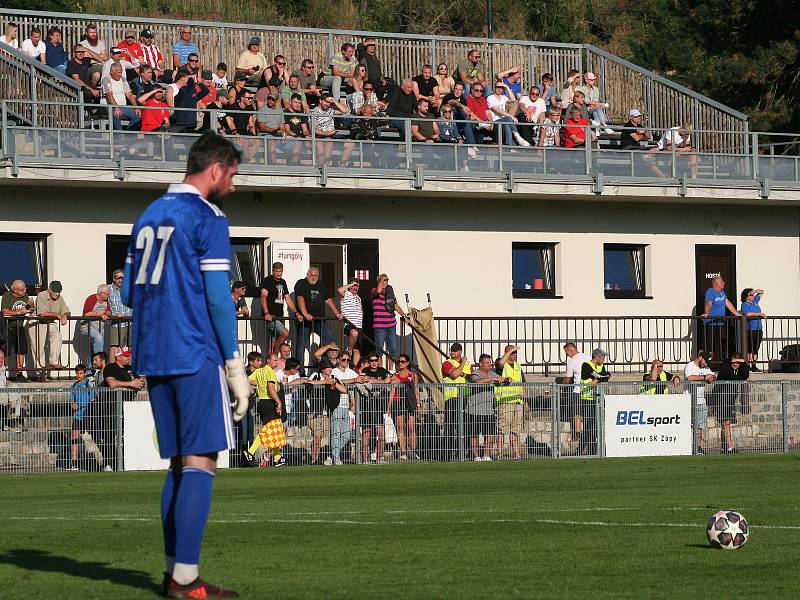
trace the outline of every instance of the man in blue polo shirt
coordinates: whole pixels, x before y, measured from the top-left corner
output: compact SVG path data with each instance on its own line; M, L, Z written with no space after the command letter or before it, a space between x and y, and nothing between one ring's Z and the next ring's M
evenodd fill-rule
M200 56L200 52L198 47L192 40L192 32L191 28L187 26L182 26L180 34L180 39L176 41L173 47L173 67L177 70L188 63L189 55L193 53ZM202 64L197 64L198 68L202 68Z
M705 350L712 353L714 361L721 361L735 349L727 347L727 321L721 317L726 317L726 308L735 316L742 316L728 299L724 291L725 283L721 276L717 276L712 279L712 286L705 292L703 317Z

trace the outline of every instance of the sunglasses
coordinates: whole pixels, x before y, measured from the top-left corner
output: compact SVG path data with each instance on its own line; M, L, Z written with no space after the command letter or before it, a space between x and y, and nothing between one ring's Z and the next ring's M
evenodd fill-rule
M401 364L409 364L409 361L401 359L402 360L398 360L398 363Z
M126 39L130 39L129 40L135 39L135 36L126 36L125 40Z
M195 63L199 62L199 59L189 59L188 63Z
M276 64L276 65L280 66L284 66L288 63L284 62L279 62L277 63Z
M377 362L380 360L377 358L371 358L370 357L369 362Z
M350 362L350 359L348 358L339 358L340 362Z
M452 114L452 111L441 111L443 115L444 114Z

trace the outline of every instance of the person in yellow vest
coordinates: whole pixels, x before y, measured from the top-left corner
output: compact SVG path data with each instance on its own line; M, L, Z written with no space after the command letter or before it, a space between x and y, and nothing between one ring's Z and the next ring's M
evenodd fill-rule
M262 458L260 465L263 469L271 465L279 468L285 465L286 461L282 454L281 450L287 443L283 422L284 416L283 403L279 395L279 383L274 369L277 367L278 356L275 352L268 355L266 364L252 372L248 378L251 383L255 385L258 398L256 409L260 417L262 426L253 443L244 455L245 459L252 467L255 463L255 454L259 447L263 445L267 451Z
M599 348L594 348L591 359L583 363L581 370L580 388L581 412L583 424L583 429L580 435L578 454L597 454L597 418L596 386L609 380L610 376L604 364L607 353Z
M649 373L644 373L643 378L644 383L641 388L641 393L653 395L657 394L670 394L670 388L665 382L671 382L673 390L679 390L681 382L680 376L664 371L664 363L659 359L655 359L651 364Z
M467 390L467 381L466 377L472 374L472 365L463 355L463 346L457 342L450 346L450 358L442 364L441 371L443 384L444 413L445 411L444 427L447 461L457 457L460 449L465 449L463 430L463 419L464 400ZM458 423L462 424L461 429Z
M505 348L503 356L496 361L496 371L505 381L507 385L498 386L495 390L495 398L497 405L499 432L504 445L506 437L510 438L511 449L515 460L521 460L520 442L519 437L523 429L524 404L527 409L524 386L518 385L525 381L521 366L518 360L518 346L508 344Z

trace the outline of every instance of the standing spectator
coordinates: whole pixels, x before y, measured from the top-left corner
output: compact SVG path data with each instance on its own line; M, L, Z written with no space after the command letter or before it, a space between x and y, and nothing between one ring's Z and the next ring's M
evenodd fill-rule
M16 358L16 366L15 375L8 378L9 381L23 383L28 381L24 373L25 361L28 350L27 323L26 317L34 312L35 308L34 302L27 294L27 286L23 280L14 280L11 285L10 291L4 292L0 305L3 315L6 319L7 335L7 347L9 351L14 353Z
M94 387L98 388L103 387L108 387L105 385L104 370L108 363L108 354L105 352L97 352L92 355L92 363L93 371L91 376Z
M492 448L496 448L499 454L502 450L497 435L497 421L495 413L495 384L507 383L506 379L498 376L492 369L492 358L486 354L480 354L477 370L467 378L471 386L466 401L466 421L465 428L469 436L472 455L474 461L491 461ZM483 456L480 453L480 436L484 438Z
M595 85L596 77L594 73L590 72L585 72L584 77L585 85L576 88L584 93L586 102L588 106L592 120L597 122L603 128L606 134L612 134L615 132L608 127L608 121L605 110L609 108L609 104L600 101L600 89Z
M539 123L544 120L547 112L547 108L545 102L540 96L540 92L537 86L532 86L527 95L524 95L519 98L519 115L524 116L524 122L532 124L530 126L522 125L518 125L517 127L521 136L532 145L538 145L537 128L533 125Z
M379 274L376 280L376 287L372 289L370 294L373 314L373 327L376 350L383 354L386 347L387 369L393 370L393 362L397 353L397 342L395 313L399 314L404 321L410 324L410 320L398 303L395 293L389 282L388 274Z
M706 290L704 298L704 311L702 315L704 327L704 345L703 349L711 353L714 361L720 361L729 353L728 340L728 327L727 320L721 317L726 317L726 308L735 316L740 317L741 313L737 311L735 307L728 299L724 290L725 282L721 276L717 276L712 279L711 287Z
M439 139L439 130L437 122L430 117L429 110L430 103L427 98L423 97L417 101L417 110L415 114L416 119L411 122L411 131L412 139L416 142L428 143L433 144Z
M68 60L68 56L62 44L62 34L60 28L56 27L52 27L48 32L48 39L46 43L45 61L46 65L54 69L62 74L65 74Z
M91 317L91 320L84 321L81 325L81 333L90 338L92 355L103 351L104 345L105 322L111 317L112 313L111 303L109 302L110 290L110 286L102 284L97 287L96 293L89 295L84 302L83 311L83 317Z
M123 40L116 44L116 47L121 50L123 57L130 62L136 62L141 63L144 57L141 45L136 39L136 31L133 29L127 29Z
M14 381L8 377L7 372L6 355L1 345L0 348L0 431L22 432L22 398L19 392L11 392L6 390L9 381Z
M569 118L564 121L564 128L563 132L564 138L564 144L566 148L581 148L585 147L587 142L586 138L589 122L581 116L580 108L573 104L569 114ZM595 142L596 138L593 133L590 133L590 144Z
M760 372L756 363L760 347L763 337L763 326L762 319L768 318L766 314L762 312L760 305L760 301L764 293L764 289L745 288L741 294L741 313L748 318L747 326L748 342L748 352L747 359L749 366L749 370L756 373Z
M331 423L331 453L334 465L342 465L341 453L350 438L351 431L350 424L350 411L354 411L353 401L344 386L353 384L366 382L366 377L357 373L351 369L351 355L346 352L341 352L338 357L337 366L331 370L331 375L339 384L339 404L332 410Z
M512 385L497 387L494 394L497 403L499 432L504 444L505 437L509 436L512 452L515 460L521 459L520 442L519 438L523 428L523 419L525 400L525 388L520 384L526 381L518 359L518 346L512 345L506 345L503 356L498 359L495 365L495 371L502 378L503 382Z
M245 298L246 289L246 285L243 281L237 280L232 283L231 288L232 299L236 316L240 318L248 318L250 314L250 311Z
M150 29L144 28L140 34L141 63L146 64L153 68L156 79L160 80L164 76L165 70L165 63L163 55L158 45L154 43L154 34Z
M280 370L286 369L286 365L288 360L292 357L292 350L290 344L284 341L279 347L277 368Z
M112 65L117 64L122 65L122 78L127 81L129 78L129 72L132 75L136 75L136 71L141 65L137 59L133 59L133 62L125 59L122 51L118 48L115 47L111 49L111 57L101 65L101 79L108 77ZM131 77L132 81L135 77ZM91 66L89 71L92 71Z
M735 404L742 390L742 383L750 379L749 370L742 354L734 352L729 359L723 363L717 375L713 389L709 395L708 404L716 419L722 424L721 447L721 453L730 454L735 452L734 443L731 427L736 420L735 411ZM722 381L737 382L723 384Z
M235 69L236 74L244 74L247 78L247 85L252 86L257 86L261 79L263 72L268 66L268 62L265 56L260 50L261 38L257 36L252 36L245 51L240 54Z
M712 383L717 379L713 372L709 367L708 361L712 359L712 354L706 351L701 351L694 359L685 365L684 370L684 374L686 382L695 382ZM707 422L708 410L705 398L705 394L696 393L695 425L697 429L697 454L703 455L703 431L706 427Z
M472 366L463 355L463 346L457 342L450 346L450 358L443 363L441 368L442 380L444 384L443 389L444 413L444 432L446 448L444 448L448 460L452 460L458 454L463 438L463 421L464 399L466 395L466 389L467 377L472 374Z
M19 49L18 28L19 30L17 23L9 22L6 27L5 35L0 35L0 44L4 44L10 47L15 49Z
M501 81L497 81L494 87L494 92L486 99L492 120L497 123L501 123L501 131L504 132L502 143L506 145L513 145L512 138L521 146L526 147L531 145L525 139L521 137L515 125L518 121L517 117L506 110L509 97L505 94L509 90Z
M357 57L361 64L364 64L367 70L367 81L372 83L376 94L380 100L384 100L386 93L387 79L383 76L381 63L376 54L377 48L377 43L375 38L368 37L358 44L357 51Z
M297 314L297 308L292 297L289 293L287 283L282 277L284 267L282 262L275 262L272 266L272 274L262 280L260 288L260 301L263 317L266 323L266 330L272 337L270 352L280 352L279 359L285 360L290 355L284 355L284 346L289 347L285 342L288 337L289 332L284 322L285 313L284 306L288 306L290 311Z
M199 59L200 52L196 44L192 42L192 32L191 28L187 26L182 26L180 33L180 38L174 43L173 48L172 65L175 70L179 69L188 62L190 54L196 54Z
M407 119L413 118L416 101L413 89L413 81L410 79L404 79L400 86L394 85L389 89L387 98L388 102L387 114L390 118L389 125L399 130L401 137L405 140Z
M91 24L86 26L85 34L79 43L86 48L88 57L92 60L94 69L99 69L102 64L106 62L109 58L108 50L104 42L99 38L97 25Z
M423 66L420 74L412 78L413 85L413 89L417 102L421 99L427 99L435 111L438 111L441 101L441 92L439 88L439 83L433 75L433 67L428 64Z
M581 410L583 429L580 436L578 454L584 454L593 455L597 453L597 386L608 381L611 377L604 364L607 353L599 348L594 348L591 359L583 363L581 370L580 388Z
M89 69L91 65L91 59L85 57L86 50L82 45L78 44L73 49L74 58L68 61L65 73L66 76L71 78L79 84L84 92L84 95L88 95L99 100L100 95L100 91L89 86L90 76Z
M305 413L305 407L301 406L297 400L299 387L298 386L306 381L299 373L300 367L299 361L291 357L289 357L283 361L282 366L276 367L276 374L277 380L281 387L279 391L283 400L287 425L291 425L296 423L301 412Z
M574 342L568 342L562 346L567 358L565 375L560 379L560 383L564 385L574 384L572 388L560 388L560 421L567 415L571 415L572 437L574 439L582 433L582 420L579 408L580 394L580 383L582 367L585 362L592 359L588 354L580 352Z
M384 455L385 439L384 415L390 415L388 403L388 390L379 385L375 388L362 388L368 392L360 394L364 401L361 412L362 438L362 462L368 463L371 436L374 431L376 443L376 461L380 464L385 463ZM361 370L361 376L366 384L388 384L392 377L388 370L380 366L380 355L376 352L371 352L368 357L367 366Z
M681 381L679 375L669 373L664 370L664 362L657 358L651 362L650 370L642 376L644 382L641 388L641 393L650 395L661 394L670 394L670 388L666 382L671 382L673 390L679 390Z
M62 342L62 337L60 327L66 326L70 315L70 311L62 296L63 287L60 281L52 281L46 290L39 293L36 298L36 315L38 316L36 328L35 350L36 361L42 370L42 380L46 379L44 369L63 369L60 359Z
M322 77L320 83L323 88L330 90L334 99L338 101L341 96L341 91L343 87L349 86L352 75L358 63L354 56L355 52L355 45L346 41L341 47L341 51L336 53L331 59L330 68L330 74Z
M141 120L139 113L135 108L136 100L128 83L122 76L122 65L117 62L111 65L109 76L101 80L102 91L108 104L114 107L112 113L113 129L118 130L123 129L122 118L130 119L126 130L134 130L138 128Z
M397 361L398 367L390 381L394 385L389 403L386 410L387 414L393 416L395 422L401 454L399 459L406 460L410 457L416 460L420 460L417 450L416 416L421 407L418 385L419 381L418 376L410 369L411 363L410 355L400 354Z
M649 131L642 127L642 114L640 110L636 108L631 108L628 113L628 121L624 124L620 139L620 148L627 150L644 150L643 143L649 143L652 139L652 135Z
M188 71L182 69L177 72L175 84L178 88L173 97L174 106L175 110L171 119L170 131L181 132L194 132L197 128L197 111L198 103L208 95L208 89L202 81L196 84ZM247 92L251 99L252 94Z
M434 77L438 85L440 95L444 97L452 93L456 83L454 78L449 73L449 69L447 63L440 63L437 67L436 73ZM462 88L463 90L463 83Z
M81 438L81 434L87 430L84 420L88 407L94 395L92 383L87 376L88 368L83 364L78 364L75 368L76 381L71 386L70 403L73 413L71 430L70 463L68 470L75 471L79 470L78 463L78 442ZM102 455L91 437L87 435L87 451L90 439L92 449L96 455L98 464L102 464Z
M21 51L29 57L44 63L46 58L46 45L42 40L40 28L35 27L30 30L30 37L22 42L21 47Z
M544 148L557 147L561 147L561 128L559 127L560 117L560 109L556 107L548 108L546 117L541 124L538 143L539 146Z
M124 305L121 299L121 289L124 279L124 271L121 269L115 269L112 274L112 283L109 289L109 301L112 313L112 321L109 338L109 352L112 356L119 346L131 346L130 331L130 319L132 315L132 311L129 307Z
M347 284L338 288L337 292L341 297L340 306L340 310L343 316L347 321L344 326L344 335L347 340L348 350L352 354L354 364L359 364L361 355L360 351L363 323L363 307L361 298L359 294L360 282L354 277L349 279Z
M458 63L456 70L456 80L464 84L465 93L471 96L473 84L481 84L482 91L485 88L487 83L485 66L481 61L481 53L476 49L470 49L467 55L467 61Z
M325 320L325 307L328 306L338 320L342 320L342 315L332 299L326 287L319 280L320 273L318 267L309 267L306 278L298 280L294 287L295 300L297 307L297 318L300 324L295 347L295 357L303 364L305 351L310 348L310 338L312 333L317 333L320 337L320 346L326 346L333 338L331 328ZM348 353L347 360L351 359Z

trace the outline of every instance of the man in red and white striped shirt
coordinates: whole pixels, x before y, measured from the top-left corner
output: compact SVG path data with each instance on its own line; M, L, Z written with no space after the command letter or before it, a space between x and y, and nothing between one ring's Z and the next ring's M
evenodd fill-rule
M140 61L144 64L150 65L155 70L155 79L160 79L164 72L164 58L158 46L153 43L154 35L152 31L148 29L142 29L140 36L140 47L142 55Z

